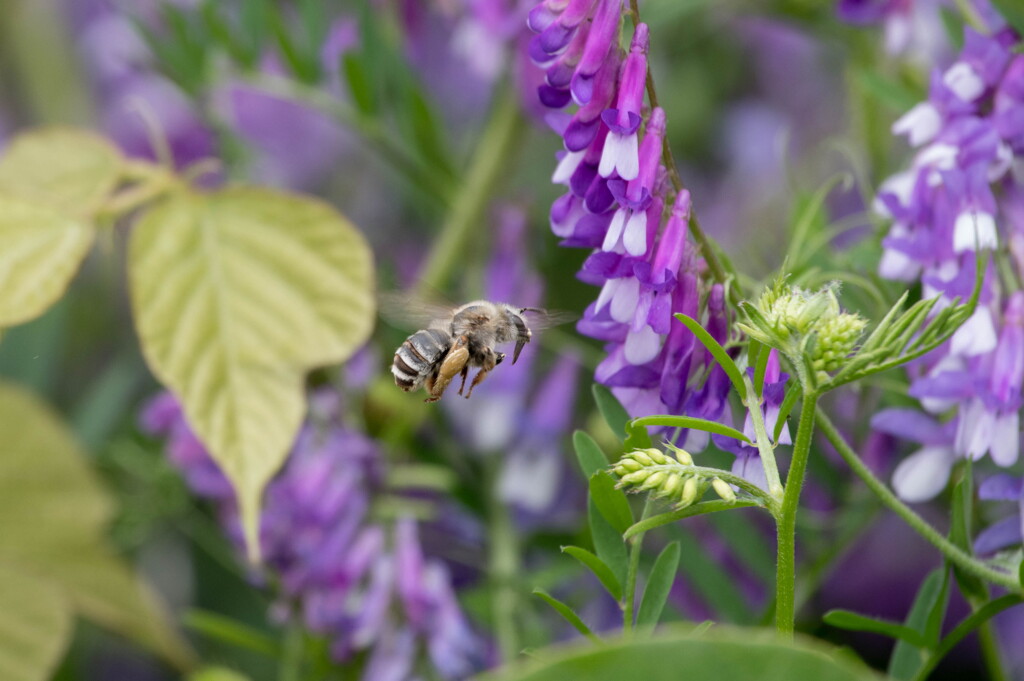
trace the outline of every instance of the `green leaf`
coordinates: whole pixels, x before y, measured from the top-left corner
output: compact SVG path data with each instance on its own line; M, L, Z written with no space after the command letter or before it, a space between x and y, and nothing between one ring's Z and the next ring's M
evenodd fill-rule
M684 324L710 352L726 373L743 402L746 400L746 387L741 372L725 350L697 321L682 313L677 313L674 317Z
M622 405L606 386L595 383L592 387L592 394L600 412L608 425L616 435L620 436L627 432L627 427L630 417Z
M923 648L927 645L924 636L916 630L898 623L870 617L846 610L834 609L825 613L822 621L831 626L852 631L864 631L876 633L895 639L904 640L912 645Z
M638 426L665 426L699 430L731 437L749 443L749 438L741 432L731 427L716 422L694 417L667 415L654 415L633 419L627 428Z
M600 640L571 608L567 605L549 594L544 590L540 588L535 588L532 593L545 601L576 629L582 634L595 642L600 642Z
M578 430L573 433L573 443L577 459L584 476L589 480L596 472L607 468L609 463L604 453L594 439L586 432Z
M969 555L973 555L973 546L971 538L971 528L973 524L973 514L974 492L971 462L967 460L961 469L962 473L960 480L954 485L952 497L952 516L949 535L951 541ZM960 590L969 601L982 602L988 600L988 587L980 578L953 565L953 572Z
M620 584L625 584L628 564L628 556L626 547L621 533L611 526L601 513L592 499L588 499L588 520L596 555L610 568Z
M572 556L589 569L601 582L610 595L617 601L622 600L622 590L621 585L616 577L609 567L594 554L584 549L574 546L561 546L562 552Z
M658 556L650 572L637 615L636 621L637 627L654 627L658 622L676 576L680 557L680 545L677 540L667 545Z
M922 94L914 91L901 83L886 78L873 69L862 68L854 70L853 74L857 83L864 92L886 106L894 112L899 113L907 111L918 103Z
M72 632L72 613L63 595L45 582L19 569L10 567L0 561L0 677L6 681L45 681L51 677L60 660Z
M793 225L790 236L789 245L785 259L791 271L798 269L807 251L806 244L813 235L815 229L819 232L826 227L827 222L824 210L825 201L836 186L846 181L848 176L842 172L830 178L822 184L814 194L807 198L798 197L797 204L800 208Z
M371 83L363 60L359 54L352 52L348 52L342 56L341 65L343 74L350 93L358 111L365 116L375 115L377 108L375 91Z
M182 639L171 629L165 611L150 590L116 557L103 536L112 511L108 498L86 464L86 460L66 428L48 408L27 393L11 385L0 383L0 430L5 436L0 448L0 569L34 576L72 610L143 645L183 669L191 664L191 653ZM11 605L0 601L0 613L17 606L16 595ZM52 601L45 606L52 611Z
M627 540L637 535L661 526L673 523L688 517L738 508L759 506L758 501L738 499L731 502L720 500L716 500L701 502L676 511L664 513L640 520L632 526L623 534L623 538Z
M68 216L46 205L0 194L0 290L4 291L0 299L0 328L19 324L39 316L63 295L87 254L95 238L94 228L82 220Z
M943 570L935 570L928 575L922 583L904 625L923 634L927 625L930 614L941 598L943 577ZM899 681L910 681L923 663L923 649L902 640L895 646L889 663L888 674Z
M611 474L603 470L599 470L592 475L589 480L590 497L602 515L619 534L624 533L634 522L633 514L625 494L622 490L616 488L614 479Z
M788 423L788 419L797 401L801 395L801 391L797 386L793 385L786 391L785 396L780 408L772 435L772 442L777 443L782 431Z
M787 642L763 630L717 626L695 637L688 628L672 627L650 638L607 641L599 648L577 644L567 647L561 646L539 651L528 661L482 675L477 681L565 681L569 680L604 681L677 681L682 678L688 681L790 681L798 680L831 681L867 681L879 678L865 667L814 640L801 637Z
M100 136L84 131L67 128L43 128L22 134L13 139L0 162L0 193L11 195L73 217L85 217L94 213L117 185L122 173L122 157L114 147Z
M249 677L231 669L217 666L219 667L207 667L197 671L187 677L187 681L249 681Z
M1024 36L1024 7L1020 4L1019 0L992 0L992 3L1009 25L1013 27L1018 34Z
M947 38L956 51L962 49L964 41L964 20L961 13L949 7L938 7L939 13Z
M275 659L279 658L281 654L281 645L273 638L240 622L216 613L199 610L191 610L183 617L183 622L186 627L196 632L216 640Z
M324 203L288 194L254 189L230 189L207 195L185 193L174 195L144 214L131 234L128 268L135 321L145 357L153 373L180 398L188 422L232 482L238 498L250 556L258 558L257 525L262 489L284 461L305 413L304 378L308 369L345 360L367 339L374 321L372 255L362 235L343 217Z

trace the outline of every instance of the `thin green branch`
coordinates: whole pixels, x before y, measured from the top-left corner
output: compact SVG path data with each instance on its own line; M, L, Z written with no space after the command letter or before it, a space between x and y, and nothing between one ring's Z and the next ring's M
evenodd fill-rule
M634 612L636 597L636 588L641 550L645 532L639 531L629 540L631 544L626 582L623 592L623 629L626 636L631 636L634 628ZM641 522L648 517L652 506L652 501L649 495L645 502L641 518Z
M830 420L823 410L819 409L816 414L821 430L850 467L879 498L883 504L898 515L926 540L934 546L950 561L969 573L1017 594L1022 593L1022 588L1015 576L994 569L982 563L958 547L937 531L915 512L905 504L882 482L871 472L849 445Z

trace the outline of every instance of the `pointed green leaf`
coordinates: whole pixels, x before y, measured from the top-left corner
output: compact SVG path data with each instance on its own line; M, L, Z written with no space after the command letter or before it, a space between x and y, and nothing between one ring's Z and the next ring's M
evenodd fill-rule
M190 675L186 681L249 681L249 677L231 669L217 666L219 667L206 667Z
M510 665L478 677L478 681L680 681L869 681L879 679L872 671L849 656L838 655L836 649L808 637L785 641L765 630L720 626L695 634L691 626L671 626L651 637L611 640L598 647L583 643L540 650L521 664Z
M344 77L350 93L358 111L364 115L373 115L377 109L376 102L376 94L374 88L369 79L367 70L360 54L353 52L348 52L342 56L341 66Z
M9 567L0 562L0 677L6 681L45 681L51 678L71 635L72 625L72 611L62 595L48 584L24 571Z
M561 551L572 556L589 569L599 580L611 596L618 602L622 599L621 585L609 567L594 554L579 547L573 546L562 546Z
M971 530L973 523L973 514L974 492L971 461L967 460L962 468L962 475L959 481L954 485L952 497L952 514L949 535L951 541L969 555L973 554L973 544L971 536ZM988 599L988 589L984 581L975 575L967 572L953 564L953 572L957 583L962 593L971 601L982 602ZM938 631L934 638L937 640Z
M622 436L626 431L627 424L630 418L624 407L606 386L595 383L592 387L592 393L599 410L610 428L618 436Z
M787 425L788 419L797 401L801 395L801 391L796 386L792 386L786 392L776 421L772 436L772 442L777 443L785 426Z
M746 387L741 373L735 363L722 346L697 321L681 312L673 316L687 327L713 356L726 373L743 402L746 400Z
M626 547L621 533L611 526L601 513L592 499L588 499L588 520L596 555L610 568L620 584L625 584L628 562L628 556Z
M536 595L546 602L567 621L582 634L596 643L601 641L571 608L566 604L550 595L544 590L540 588L535 588L532 593Z
M674 541L666 546L659 555L652 568L646 585L638 612L636 623L638 627L654 627L658 622L676 576L680 557L680 545L678 541Z
M627 540L637 535L667 524L673 523L685 518L726 510L747 507L758 506L757 501L738 499L731 502L720 500L706 501L691 505L679 510L660 514L643 519L634 524L623 534L623 538Z
M907 627L923 633L927 625L929 615L941 598L943 577L942 570L935 570L928 575L922 584L904 623ZM923 663L923 649L902 640L895 646L889 663L888 674L899 681L910 681Z
M608 467L609 463L604 453L594 439L586 432L578 430L573 433L573 443L578 462L584 475L588 480L595 473Z
M726 436L749 443L749 438L741 432L729 426L709 420L694 417L667 415L655 415L638 418L630 422L630 427L637 426L665 426L699 430Z
M822 621L831 626L852 631L865 631L880 634L898 640L904 640L913 645L924 648L926 644L924 636L918 631L903 625L885 620L873 618L846 610L834 609L825 613Z
M283 462L305 414L304 376L312 368L345 360L367 339L373 324L372 259L366 241L348 221L324 203L288 194L252 189L231 189L208 195L176 194L143 215L130 236L129 273L135 321L144 354L153 373L179 397L189 424L236 487L250 556L257 557L256 529L262 489Z
M256 630L243 623L216 613L200 610L190 610L183 618L185 627L207 637L236 647L254 652L275 660L281 656L281 646L278 641L261 631Z
M143 645L180 667L188 667L192 657L185 643L169 627L167 615L155 597L113 553L103 537L111 513L110 502L86 464L86 460L64 425L41 402L12 385L0 383L0 431L6 435L0 446L0 567L29 574L45 583L48 590L61 596L74 611ZM7 604L0 601L0 612L7 610Z
M633 523L633 514L625 494L622 490L616 488L614 479L611 474L603 470L599 470L590 477L589 484L590 496L600 512L613 528L620 534L624 533Z
M0 327L10 326L24 322L39 316L63 295L92 245L95 235L93 228L81 220L67 216L45 205L9 196L0 195L0 291Z
M0 161L0 193L11 195L74 217L83 217L92 214L108 196L118 183L122 170L122 157L114 147L100 136L84 131L67 128L44 128L19 135L13 140Z

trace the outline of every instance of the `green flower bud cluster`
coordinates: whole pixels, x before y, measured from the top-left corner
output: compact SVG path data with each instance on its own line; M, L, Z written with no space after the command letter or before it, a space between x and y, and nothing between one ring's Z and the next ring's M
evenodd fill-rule
M837 284L830 284L815 292L808 291L796 286L787 286L780 278L772 287L764 292L755 305L746 305L747 321L738 325L748 336L767 345L778 349L795 361L804 358L816 372L828 372L837 370L843 361L854 349L866 325L866 321L858 315L841 312L836 292Z
M667 443L665 444L675 453L675 459L654 448L633 451L626 454L614 465L613 471L619 479L617 486L631 492L651 492L655 497L674 502L677 509L685 508L701 498L710 485L722 499L732 502L736 497L731 485L716 477L707 478L700 469L694 468L692 456L684 450Z

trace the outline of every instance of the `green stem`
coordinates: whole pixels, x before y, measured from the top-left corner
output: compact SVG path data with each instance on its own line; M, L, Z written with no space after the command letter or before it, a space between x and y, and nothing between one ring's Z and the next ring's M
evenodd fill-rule
M896 497L894 493L871 472L852 449L823 411L819 410L817 416L822 431L850 467L879 498L883 504L898 515L913 529L936 548L950 561L969 573L1017 594L1022 592L1021 586L1015 577L1003 572L990 568L962 550L937 531L915 512Z
M800 497L810 451L814 426L817 395L804 392L797 435L793 450L792 460L786 482L780 515L777 526L776 619L776 630L785 635L792 635L795 624L795 529Z
M977 633L985 665L989 673L989 681L1009 681L1002 662L999 644L992 627L991 621L987 621L979 626Z
M491 493L489 533L490 541L489 571L492 584L492 612L494 632L498 645L501 661L507 663L513 661L519 653L519 646L515 620L517 607L517 598L514 586L519 567L518 549L515 529L512 524L508 509L500 499L497 490L498 475L493 475L490 487Z
M283 652L278 670L278 681L298 681L302 676L301 671L303 655L303 636L301 627L297 622L289 623L285 636Z
M623 627L624 633L627 637L631 636L634 628L634 611L636 596L636 588L641 550L645 532L638 532L630 540L630 551L626 582L623 592ZM653 505L649 494L642 512L641 521L647 518Z
M754 427L756 443L764 471L770 497L775 502L770 508L775 515L778 510L777 502L783 495L783 487L774 454L774 446L767 432L761 409L762 398L758 396L750 379L745 377L747 400L746 404Z

